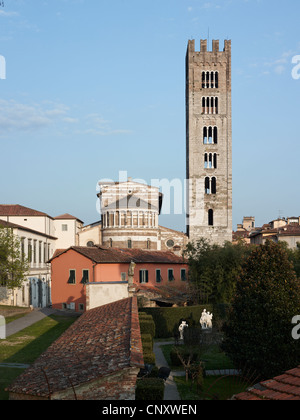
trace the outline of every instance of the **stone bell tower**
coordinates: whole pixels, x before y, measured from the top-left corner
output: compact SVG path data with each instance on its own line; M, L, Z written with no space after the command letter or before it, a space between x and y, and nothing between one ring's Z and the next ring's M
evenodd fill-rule
M231 102L231 41L225 40L224 51L219 51L219 41L212 41L212 51L208 51L207 40L200 40L200 51L195 51L195 40L189 40L186 58L186 150L188 187L187 198L187 232L191 243L203 237L211 242L222 245L226 241L232 241L232 125Z

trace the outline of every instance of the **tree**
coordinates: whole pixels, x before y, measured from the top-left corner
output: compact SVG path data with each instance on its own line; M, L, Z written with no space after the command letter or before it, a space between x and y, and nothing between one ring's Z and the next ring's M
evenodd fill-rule
M27 261L22 254L21 248L21 244L20 240L13 232L11 228L4 227L0 225L0 285L12 289L21 287L22 283L26 278L29 266Z
M292 333L292 320L294 316L300 314L300 283L296 275L287 253L282 246L268 240L266 244L255 248L244 264L237 286L236 294L233 300L229 318L225 324L224 329L225 336L222 348L239 368L247 366L260 373L264 380L280 374L287 370L294 368L299 364L300 356L300 341L293 340Z
M194 299L194 303L228 303L232 298L235 291L236 282L238 278L241 269L241 265L246 256L250 253L251 247L241 242L234 244L227 242L222 246L216 244L212 245L205 239L201 238L195 245L191 243L187 245L184 255L189 260L189 280L191 289L191 293Z

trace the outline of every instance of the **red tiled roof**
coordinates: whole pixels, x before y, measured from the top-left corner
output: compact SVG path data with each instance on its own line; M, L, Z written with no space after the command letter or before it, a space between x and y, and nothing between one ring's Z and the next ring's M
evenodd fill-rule
M86 312L65 331L27 370L23 372L7 390L13 393L44 397L49 397L49 387L51 394L71 388L71 384L75 387L92 381L130 367L143 367L144 363L138 316L137 298L129 298L98 307Z
M67 213L62 215L61 215L54 218L56 220L77 220L82 223L84 223L81 220L76 217L71 215Z
M130 263L132 260L136 263L155 263L178 264L188 263L183 258L176 255L170 251L149 251L137 249L130 249L108 248L102 246L88 247L74 246L68 249L56 252L50 261L68 251L73 250L81 254L97 263Z
M256 386L249 389L245 392L234 396L233 400L300 400L300 365L299 367L288 371L284 374L273 379L262 382Z
M0 216L46 216L50 217L45 213L29 208L19 205L0 205Z

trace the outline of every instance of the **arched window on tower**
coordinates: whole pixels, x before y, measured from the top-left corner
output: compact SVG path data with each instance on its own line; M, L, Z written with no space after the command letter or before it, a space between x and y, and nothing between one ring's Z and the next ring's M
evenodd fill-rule
M205 88L206 86L205 81L205 77L206 73L204 72L202 72L202 88Z
M217 155L218 154L214 153L213 158L213 165L214 169L217 169Z
M214 134L213 136L214 142L213 140L214 144L218 144L218 128L216 127L215 126L213 130Z
M210 77L211 75L210 82L210 87L213 88L215 87L215 74L216 73L212 72L211 73Z
M211 144L213 143L213 131L212 127L209 127L208 130L208 143Z
M216 194L217 190L216 179L214 176L211 180L211 192L212 194Z
M205 179L205 194L208 195L210 194L210 179L211 178L207 177Z
M218 72L215 72L215 88L217 88L218 90L219 84Z
M208 143L208 131L207 127L204 127L203 130L203 143L206 144Z
M208 225L210 226L214 226L214 211L211 209L209 209L208 212Z

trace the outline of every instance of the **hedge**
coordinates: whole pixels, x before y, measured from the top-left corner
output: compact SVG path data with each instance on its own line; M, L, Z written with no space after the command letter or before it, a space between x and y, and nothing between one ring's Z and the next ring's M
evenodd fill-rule
M155 338L165 338L174 337L174 333L178 334L178 328L182 320L186 320L189 326L198 326L203 310L205 309L208 311L212 312L212 305L202 305L198 306L183 307L171 308L143 308L143 313L148 313L146 314L151 315L155 324ZM140 323L145 321L141 319Z
M163 379L157 378L144 378L142 379L138 379L136 385L136 389L135 396L136 400L145 401L156 401L162 401L164 398L164 383Z
M171 307L159 308L160 307L152 308L143 308L141 322L144 322L145 314L151 315L155 324L155 334L154 338L165 338L174 337L174 333L178 334L178 328L182 320L186 320L189 326L199 326L202 313L204 309L213 313L213 322L221 319L225 320L230 305L224 304L213 305L211 304L204 305L170 308Z
M141 318L139 321L140 327L141 335L148 334L150 334L154 339L155 335L155 323L153 319L145 319Z

